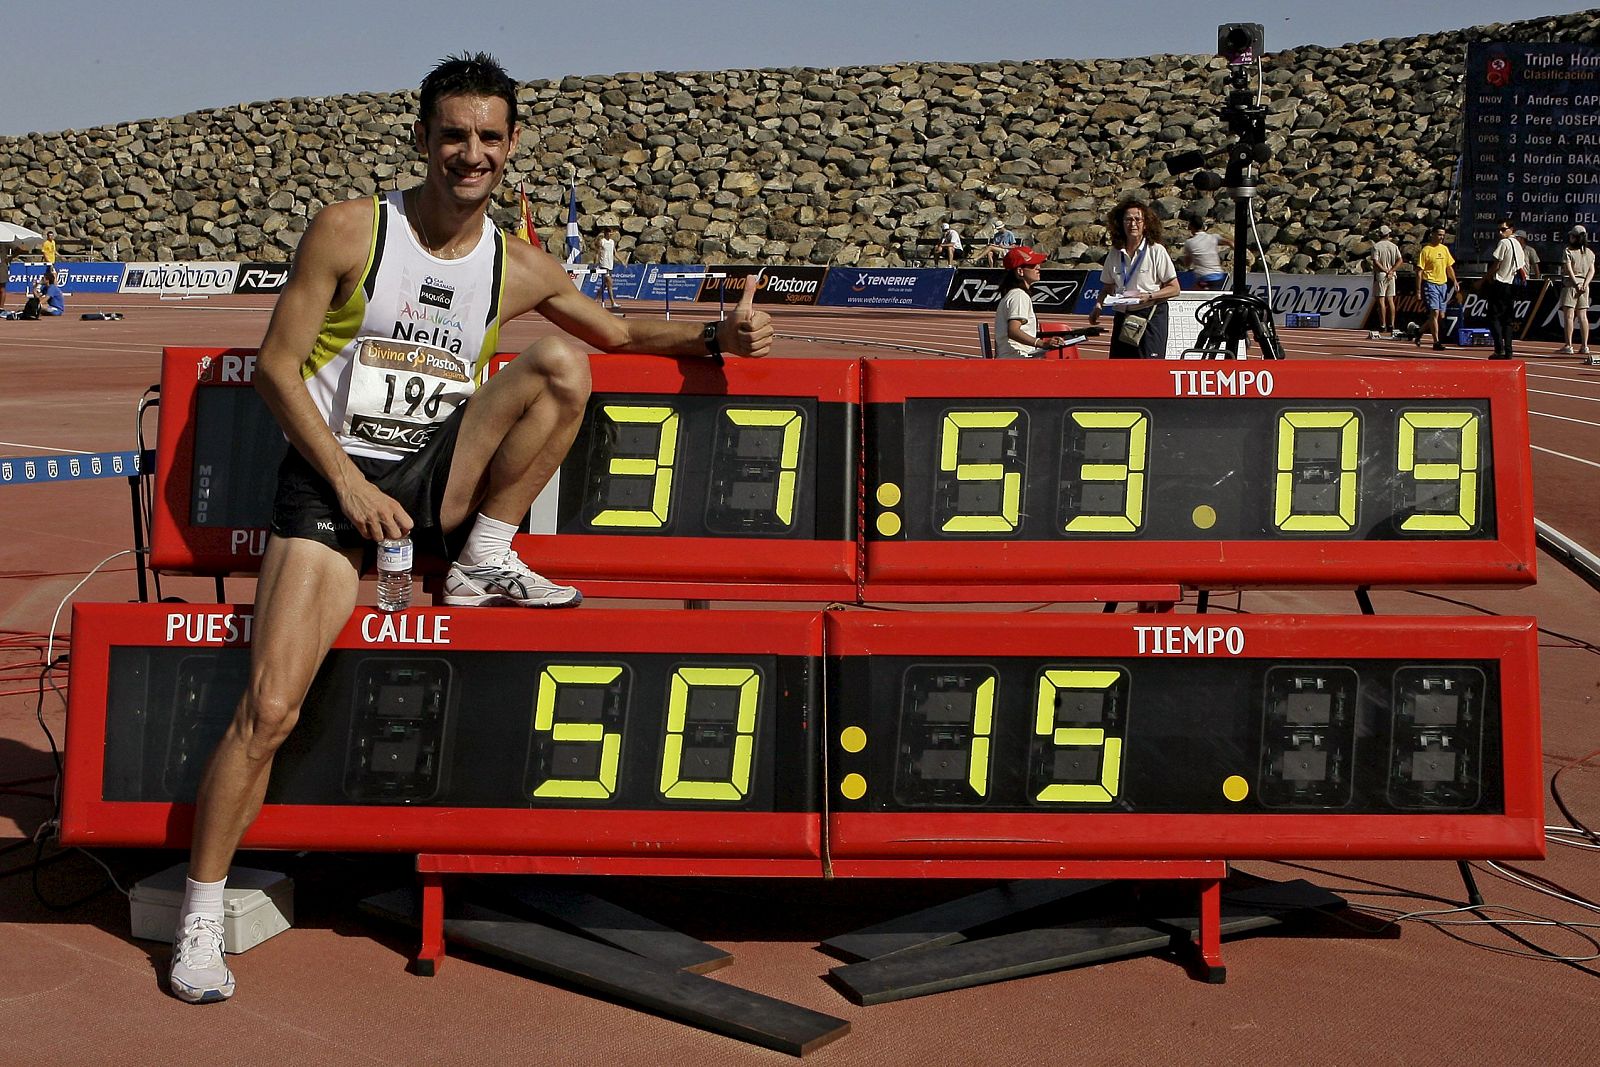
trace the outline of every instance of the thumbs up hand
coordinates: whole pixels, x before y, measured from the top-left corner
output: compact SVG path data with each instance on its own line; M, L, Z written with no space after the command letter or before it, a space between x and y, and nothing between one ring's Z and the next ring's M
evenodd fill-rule
M747 277L744 290L731 315L722 322L718 331L718 342L723 351L746 357L759 358L769 354L773 335L770 318L767 313L754 309L754 298L765 272L763 270Z

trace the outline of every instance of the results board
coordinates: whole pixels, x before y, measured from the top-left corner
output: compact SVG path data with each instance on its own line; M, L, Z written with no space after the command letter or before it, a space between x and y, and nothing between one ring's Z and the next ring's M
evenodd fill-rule
M595 355L589 410L556 480L537 503L517 547L539 569L597 595L786 600L1040 600L1086 584L1171 583L1198 587L1528 584L1535 578L1525 376L1521 365L1089 361L730 361L720 370L701 360ZM282 438L250 387L254 355L246 350L167 350L151 560L160 570L247 573L259 563Z
M339 637L278 760L263 812L245 847L501 853L586 859L588 871L822 875L897 875L939 865L948 872L1005 877L1068 860L1366 856L1533 856L1543 848L1535 626L1527 619L828 612L581 611L556 615L490 609L424 610L389 616L359 609ZM63 835L68 844L181 847L201 766L244 687L252 616L248 606L80 605L75 612Z

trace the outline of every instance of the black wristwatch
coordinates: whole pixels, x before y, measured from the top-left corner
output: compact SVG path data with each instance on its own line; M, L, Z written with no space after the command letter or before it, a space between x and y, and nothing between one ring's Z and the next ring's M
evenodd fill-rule
M706 323L702 331L702 340L712 360L716 365L721 366L724 362L717 336L720 323L719 319Z

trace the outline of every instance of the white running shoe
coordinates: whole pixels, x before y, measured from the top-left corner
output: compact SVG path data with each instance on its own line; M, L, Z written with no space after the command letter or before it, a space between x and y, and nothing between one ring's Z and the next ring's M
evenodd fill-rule
M582 601L582 594L575 588L554 583L528 568L512 550L478 564L468 565L456 562L450 566L444 584L444 604L454 606L494 606L549 607L575 606Z
M177 930L169 976L169 989L174 997L192 1003L210 1003L224 1001L233 995L235 980L224 959L224 933L222 920L191 914L186 924Z

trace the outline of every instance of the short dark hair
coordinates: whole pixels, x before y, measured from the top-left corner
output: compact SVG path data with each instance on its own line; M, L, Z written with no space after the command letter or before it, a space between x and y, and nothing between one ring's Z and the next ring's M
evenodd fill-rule
M420 88L419 120L425 128L436 113L438 101L446 96L469 95L501 98L507 104L509 127L517 127L517 85L496 59L484 52L447 56L423 79Z

